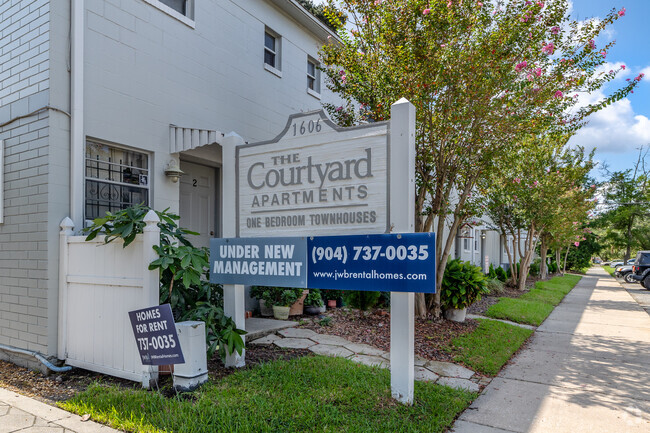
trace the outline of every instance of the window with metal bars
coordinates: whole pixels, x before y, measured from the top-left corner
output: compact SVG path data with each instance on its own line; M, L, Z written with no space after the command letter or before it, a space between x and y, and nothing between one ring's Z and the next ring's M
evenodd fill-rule
M128 150L87 139L86 146L85 169L85 219L90 220L105 216L107 212L115 212L137 204L149 205L149 156L144 153Z

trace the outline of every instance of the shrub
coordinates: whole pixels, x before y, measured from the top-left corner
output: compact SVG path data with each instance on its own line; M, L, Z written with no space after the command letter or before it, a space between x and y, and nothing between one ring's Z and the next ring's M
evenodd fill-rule
M244 345L242 337L246 332L237 328L235 322L223 313L222 286L209 284L209 252L207 248L194 247L186 236L199 234L177 226L179 216L166 211L155 211L160 220L158 224L160 231L160 244L153 247L160 257L148 265L150 270L160 269L160 303L170 303L175 320L203 320L206 326L206 341L210 358L217 349L224 360L227 348L229 353L236 351L241 355ZM128 247L143 230L145 226L144 217L151 208L141 205L137 205L115 213L107 212L106 216L93 220L93 224L82 231L87 234L86 241L90 241L101 234L105 235L104 243L109 243L117 239L122 239L124 248Z
M505 283L506 282L508 278L508 274L506 272L500 265L499 267L495 269L496 278L500 281Z
M491 264L489 265L488 278L493 279L497 278L497 274L493 265L494 264Z
M489 294L494 296L499 295L505 291L505 283L495 278L489 278L487 281L487 286L488 292Z
M480 267L472 265L468 262L463 262L458 259L455 259L448 262L443 278L441 290L441 303L444 308L450 308L461 309L466 307L479 300L482 294L488 293L487 284L487 278L483 273Z
M347 291L344 296L346 304L353 308L359 309L364 311L372 308L376 306L381 296L381 292L369 291Z
M307 306L321 307L324 306L324 302L322 298L322 296L319 289L310 289L310 291L306 298L305 297L304 305Z
M299 288L270 287L269 287L266 287L262 294L262 298L265 302L267 306L289 306L296 302L302 295L303 289Z
M537 258L531 264L529 270L529 274L533 276L537 276L540 275L541 261L541 259Z

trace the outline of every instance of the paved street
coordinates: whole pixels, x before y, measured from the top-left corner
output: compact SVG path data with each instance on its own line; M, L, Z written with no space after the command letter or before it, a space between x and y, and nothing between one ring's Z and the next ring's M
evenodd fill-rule
M650 432L650 317L625 289L599 267L592 269L537 330L528 346L487 387L478 399L461 415L454 428L454 433L543 432L608 432Z

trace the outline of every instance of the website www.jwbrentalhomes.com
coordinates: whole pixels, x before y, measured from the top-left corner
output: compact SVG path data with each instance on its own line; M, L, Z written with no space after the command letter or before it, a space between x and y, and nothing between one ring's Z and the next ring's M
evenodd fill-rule
M427 274L421 273L381 273L373 269L372 271L356 272L348 272L344 270L340 272L336 270L332 272L312 272L312 276L315 278L326 278L330 279L334 278L335 281L339 279L365 279L388 280L419 280L423 281L427 280Z

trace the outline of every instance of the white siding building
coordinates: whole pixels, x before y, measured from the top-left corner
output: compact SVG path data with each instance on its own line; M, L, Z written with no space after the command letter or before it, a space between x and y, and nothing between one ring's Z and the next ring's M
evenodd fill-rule
M0 254L0 357L39 367L32 357L15 358L11 349L23 349L51 356L57 354L59 223L69 215L77 228L103 212L142 202L157 209L168 209L181 215L181 224L203 234L196 242L207 246L208 238L219 233L219 187L221 156L220 141L231 131L252 142L274 137L283 128L290 113L320 109L322 99L333 103L334 95L328 95L316 66L318 48L336 35L293 0L90 0L84 1L6 0L0 6L0 160ZM165 174L165 169L178 165L185 174L177 184Z

